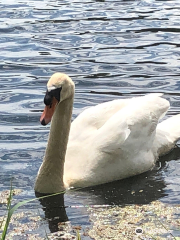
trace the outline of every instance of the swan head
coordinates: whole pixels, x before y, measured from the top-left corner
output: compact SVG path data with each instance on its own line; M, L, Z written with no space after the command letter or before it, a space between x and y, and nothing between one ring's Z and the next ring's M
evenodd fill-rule
M45 108L42 115L41 116L40 121L42 125L46 125L50 122L57 105L63 101L74 95L74 84L71 78L67 75L63 73L58 73L53 74L49 80L47 84L47 89L46 94L44 98Z

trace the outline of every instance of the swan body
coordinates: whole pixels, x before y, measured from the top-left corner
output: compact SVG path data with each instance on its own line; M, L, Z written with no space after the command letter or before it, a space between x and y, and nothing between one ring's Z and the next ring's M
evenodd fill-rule
M121 99L103 103L87 109L83 112L71 123L74 93L74 82L65 74L59 73L55 73L50 79L47 85L47 92L45 101L46 107L41 119L41 123L46 124L51 120L51 115L53 114L49 138L44 159L38 173L35 185L35 191L43 193L52 193L61 191L69 187L86 187L106 183L136 175L152 169L158 157L165 154L173 148L180 135L180 114L159 123L159 121L165 114L169 107L169 102L162 97L162 94L154 93L139 97L128 99ZM48 106L48 100L50 95L52 102ZM56 91L56 100L53 95L53 91ZM57 101L57 92L59 91L60 96ZM53 111L49 116L48 111Z

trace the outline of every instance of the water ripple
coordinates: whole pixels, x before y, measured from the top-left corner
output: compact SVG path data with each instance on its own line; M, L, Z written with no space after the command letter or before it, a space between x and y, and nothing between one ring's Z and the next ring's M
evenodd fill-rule
M39 124L39 118L43 109L43 98L48 78L53 72L58 71L69 73L76 85L76 91L74 104L73 119L86 108L102 102L118 98L123 98L142 95L151 92L164 92L165 96L171 103L172 107L168 113L170 115L180 113L180 30L179 26L180 16L180 2L176 0L168 1L153 1L147 0L127 1L117 0L97 1L89 0L81 2L77 0L67 1L45 0L46 1L33 0L27 1L1 0L0 5L1 12L0 17L0 46L1 50L0 61L0 107L1 111L0 118L0 135L1 151L0 155L1 169L0 183L1 189L7 188L11 175L15 177L14 185L21 188L32 190L35 177L42 159L49 127L45 128ZM178 163L173 160L167 168L167 176L160 176L162 185L166 185L165 196L166 201L175 202L179 200L178 194L173 194L174 186L172 182L178 177L170 173L170 169L178 169ZM153 172L151 176L154 180L157 173ZM176 189L180 189L177 180ZM120 201L116 198L115 202Z

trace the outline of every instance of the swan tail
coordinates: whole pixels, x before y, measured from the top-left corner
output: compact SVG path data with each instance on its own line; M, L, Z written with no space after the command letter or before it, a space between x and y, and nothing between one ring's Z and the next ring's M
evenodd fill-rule
M176 143L180 138L180 114L174 116L169 118L158 124L156 131L156 137L154 143L154 152L157 153L158 156L161 156L168 153L175 145Z

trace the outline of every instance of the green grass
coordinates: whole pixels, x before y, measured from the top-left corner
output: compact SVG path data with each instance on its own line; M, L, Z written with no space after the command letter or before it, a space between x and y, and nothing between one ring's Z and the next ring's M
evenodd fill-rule
M77 238L75 239L80 240L81 240L80 234L78 229L76 232L76 236Z
M65 192L65 191L58 193L53 194L32 199L23 201L18 203L14 206L12 207L13 192L12 185L12 181L11 184L10 191L7 204L7 216L5 221L5 217L5 215L1 223L0 227L5 223L3 230L3 231L0 238L1 240L5 240L6 238L7 232L11 219L12 216L15 211L20 207L30 202L37 200L43 199L49 197L56 196L54 195L64 194ZM80 235L81 234L77 233L77 240L81 240Z
M11 184L10 193L8 198L7 207L7 216L4 228L1 236L1 240L5 240L5 239L7 232L7 231L11 217L13 215L9 215L11 214L11 205L13 193L12 185L12 181L11 180ZM4 216L2 223L1 224L1 228L4 221L5 217Z

